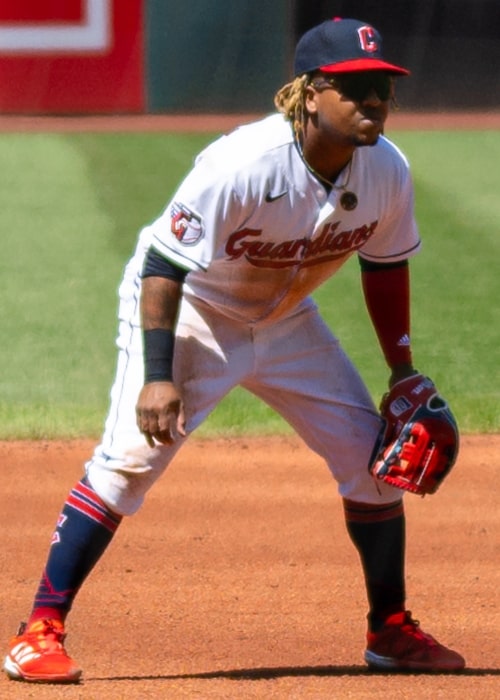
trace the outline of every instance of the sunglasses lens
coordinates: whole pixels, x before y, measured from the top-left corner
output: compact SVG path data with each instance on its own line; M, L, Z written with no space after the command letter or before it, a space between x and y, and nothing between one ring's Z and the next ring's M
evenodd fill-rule
M365 99L371 91L375 92L381 101L385 101L389 99L391 95L391 79L389 75L376 73L370 74L365 73L357 75L341 76L337 78L341 92L347 97L356 101L361 101Z

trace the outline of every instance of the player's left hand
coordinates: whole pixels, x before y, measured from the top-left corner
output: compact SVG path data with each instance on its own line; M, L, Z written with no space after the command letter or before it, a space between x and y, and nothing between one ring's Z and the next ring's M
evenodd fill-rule
M174 384L168 381L145 383L140 393L136 407L137 426L144 435L149 446L154 447L156 441L163 444L171 444L180 437L185 437L185 418L182 400Z

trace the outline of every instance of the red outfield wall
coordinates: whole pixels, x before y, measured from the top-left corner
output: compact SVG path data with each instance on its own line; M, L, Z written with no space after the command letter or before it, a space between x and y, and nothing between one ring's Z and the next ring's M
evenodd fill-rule
M144 112L145 106L144 31L143 0L23 0L0 0L0 111L7 113L77 113Z

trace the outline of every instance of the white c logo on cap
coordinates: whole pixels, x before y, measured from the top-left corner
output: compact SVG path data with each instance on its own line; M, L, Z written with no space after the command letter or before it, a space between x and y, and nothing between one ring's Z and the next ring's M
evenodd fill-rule
M375 33L374 29L370 26L363 26L357 30L359 36L361 48L366 52L371 53L378 51L378 45L375 37Z

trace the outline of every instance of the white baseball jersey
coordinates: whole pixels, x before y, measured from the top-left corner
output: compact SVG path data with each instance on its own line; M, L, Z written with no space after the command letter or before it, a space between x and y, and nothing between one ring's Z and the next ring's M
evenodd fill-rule
M177 324L173 373L184 402L187 433L194 431L232 388L240 385L262 399L282 415L312 449L325 459L343 497L367 503L391 502L400 497L387 484L375 483L366 468L382 421L359 374L320 315L309 293L334 273L355 252L374 262L396 262L415 254L420 244L413 214L412 186L407 162L397 148L384 137L373 147L360 147L338 180L346 187L328 192L308 169L295 145L290 124L279 114L241 128L221 138L203 152L161 216L141 232L135 254L127 266L120 288L119 356L104 437L87 466L88 477L101 498L119 513L129 514L136 511L149 488L163 472L182 443L148 447L136 424L135 407L144 377L139 311L142 267L150 245L174 263L188 270ZM346 202L341 196L347 191L353 193Z
M160 218L145 232L145 236L159 252L176 264L191 271L184 290L230 317L251 323L283 317L334 272L355 252L373 262L395 262L411 256L418 250L420 243L413 212L413 191L407 162L401 152L387 138L380 138L376 146L356 149L351 165L339 176L338 185L347 180L346 189L357 196L357 206L349 212L340 205L342 190L333 188L329 194L305 165L295 144L290 124L279 114L240 128L213 143L200 154L193 169L182 184Z

